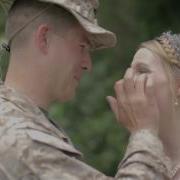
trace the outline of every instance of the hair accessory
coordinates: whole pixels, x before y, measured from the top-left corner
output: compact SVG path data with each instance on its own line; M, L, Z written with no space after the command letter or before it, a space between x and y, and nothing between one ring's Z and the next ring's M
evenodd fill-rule
M167 58L170 63L173 64L178 65L176 66L180 67L180 35L178 34L174 34L170 31L163 33L161 36L156 38L156 39L161 45L169 58Z

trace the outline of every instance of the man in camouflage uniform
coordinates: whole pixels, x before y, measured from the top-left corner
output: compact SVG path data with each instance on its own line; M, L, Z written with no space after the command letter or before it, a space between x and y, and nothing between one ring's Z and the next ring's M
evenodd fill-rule
M43 0L39 1L33 0L16 0L9 10L6 28L6 33L9 40L10 52L10 65L5 82L0 85L0 179L3 180L111 180L161 180L168 179L169 166L161 143L156 135L148 125L143 128L132 133L128 147L124 158L119 166L115 177L108 177L79 160L82 155L73 145L67 136L56 126L49 120L44 110L53 102L57 100L61 102L71 99L74 95L77 86L82 75L83 70L91 71L91 60L89 54L89 49L96 49L114 46L116 41L116 37L113 33L98 26L95 14L97 10L98 4L98 0ZM118 96L118 82L115 87ZM113 107L112 98L110 101Z

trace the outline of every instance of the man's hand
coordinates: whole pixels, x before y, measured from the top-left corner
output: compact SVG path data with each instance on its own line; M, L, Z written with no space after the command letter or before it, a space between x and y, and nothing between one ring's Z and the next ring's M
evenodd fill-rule
M118 122L121 123L132 133L142 129L148 129L152 131L157 134L158 133L159 121L159 111L155 96L153 80L150 74L142 74L134 76L133 71L130 67L126 72L124 79L120 80L116 82L115 87L116 98L112 97L113 96L108 96L107 99L116 117Z

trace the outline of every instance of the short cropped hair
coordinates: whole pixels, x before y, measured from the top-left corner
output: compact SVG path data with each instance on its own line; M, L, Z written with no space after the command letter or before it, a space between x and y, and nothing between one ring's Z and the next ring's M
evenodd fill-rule
M66 32L76 24L78 24L78 23L74 16L69 12L63 8L59 6L48 3L41 2L37 0L16 0L9 11L8 18L7 16L6 31L6 36L8 40L10 40L11 44L10 45L11 49L14 48L24 47L29 38L33 32L40 24L44 23L48 24L56 31L64 33ZM39 14L40 12L44 10L44 9L48 9L40 15L31 22L32 18ZM14 33L18 31L21 27L25 27L23 29L14 36ZM28 24L25 26L23 25ZM29 24L26 23L29 22Z

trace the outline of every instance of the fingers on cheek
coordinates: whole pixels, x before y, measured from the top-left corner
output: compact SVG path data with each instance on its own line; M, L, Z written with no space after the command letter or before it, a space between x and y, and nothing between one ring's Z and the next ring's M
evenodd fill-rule
M123 96L124 95L123 86L124 80L120 80L116 82L114 88L116 95L116 96L119 102L120 96Z
M123 109L124 112L125 110L126 105L127 107L127 100L126 95L124 89L124 80L119 80L121 81L116 82L115 86L115 90L117 99L117 104L118 102L119 109Z
M124 80L119 80L121 81L117 81L114 87L117 99L118 111L119 115L118 120L120 123L125 124L125 120L127 119L127 114L124 108L125 102L125 97L123 85L124 84Z
M126 72L125 76L124 77L124 88L127 94L132 93L134 90L134 73L132 68L129 68Z
M132 107L134 110L138 108L143 107L144 104L146 100L145 94L144 90L145 91L144 87L146 82L146 75L139 75L141 76L137 76L135 86L134 91L131 95L130 97L129 95L129 99L132 105Z
M142 75L141 75L137 77L135 87L137 95L141 95L144 96L146 82L147 80L147 76L148 75L144 74Z
M146 95L147 95L149 99L153 98L155 94L154 95L155 91L154 87L155 89L154 84L152 77L153 76L149 76L147 80L146 87L145 86Z

